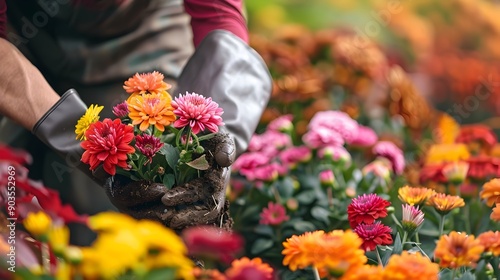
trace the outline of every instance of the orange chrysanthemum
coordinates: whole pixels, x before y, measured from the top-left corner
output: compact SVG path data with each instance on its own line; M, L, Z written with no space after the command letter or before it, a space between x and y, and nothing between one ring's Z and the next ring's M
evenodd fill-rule
M457 196L448 195L443 193L438 193L428 199L427 204L433 207L440 213L444 215L445 214L454 209L459 208L465 206L465 202L464 201L461 197Z
M496 178L491 180L484 184L481 192L480 193L480 198L486 200L485 204L486 203L489 207L491 207L496 203L500 203L500 178Z
M382 266L364 265L354 269L343 275L341 279L344 280L376 280L383 279L383 270Z
M272 279L273 270L267 263L263 263L261 258L256 258L250 259L244 256L243 258L235 260L231 263L231 267L226 271L226 275L229 280L234 279L242 279L242 276L247 275L250 273L257 279Z
M337 276L342 275L351 269L354 269L366 263L367 259L361 247L363 240L350 230L344 231L340 230L336 230L328 233L321 231L310 232L297 236L295 235L283 242L284 249L282 252L284 256L283 264L289 267L292 271L310 266L313 266L321 270L325 269Z
M416 205L420 205L424 204L427 200L435 194L435 191L431 189L421 187L417 187L403 186L405 187L401 187L398 191L398 196L401 201L412 206Z
M217 270L211 269L202 269L198 267L195 267L192 272L195 279L206 280L226 280L226 278L222 273Z
M144 95L138 95L127 101L129 111L129 116L134 126L140 124L140 130L145 131L150 125L154 125L159 131L164 131L165 127L174 122L176 118L173 112L173 108L171 105L171 97L167 94L148 94Z
M438 144L432 145L427 153L426 158L426 164L437 164L447 162L462 161L466 160L471 156L465 144L452 143L454 144Z
M443 235L437 243L435 251L435 258L439 259L439 263L441 267L453 268L452 269L464 266L475 267L475 266L485 248L478 239L475 239L473 235L469 235L453 231L448 235Z
M495 207L494 207L492 212L490 216L490 217L493 221L500 222L500 203L497 203Z
M429 280L438 279L439 270L439 266L420 254L420 252L416 252L415 254L411 254L405 251L400 255L392 255L384 271L384 280L394 280L417 279L427 279Z
M500 256L500 232L498 231L492 232L494 231L488 231L480 234L477 238L480 242L485 248L484 251L486 252L490 252L495 256Z
M172 86L163 81L164 75L156 71L155 71L151 73L138 74L137 73L132 77L125 81L123 88L125 89L127 93L131 93L133 95L148 93L162 93L167 91Z

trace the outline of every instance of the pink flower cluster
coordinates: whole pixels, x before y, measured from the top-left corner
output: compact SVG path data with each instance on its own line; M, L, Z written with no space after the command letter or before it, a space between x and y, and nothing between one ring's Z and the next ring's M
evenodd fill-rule
M401 149L397 147L394 143L387 141L380 141L372 148L372 152L376 155L386 158L391 162L394 173L399 175L404 171L405 165L405 161L403 153Z

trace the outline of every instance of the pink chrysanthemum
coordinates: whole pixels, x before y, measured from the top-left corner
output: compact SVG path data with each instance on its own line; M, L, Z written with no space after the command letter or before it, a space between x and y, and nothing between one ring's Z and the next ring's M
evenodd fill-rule
M406 232L411 233L414 231L423 223L424 219L424 214L419 208L419 206L412 206L408 204L403 204L402 207L402 224L403 228Z
M271 158L266 155L266 154L258 152L249 152L243 154L236 160L232 166L233 171L238 171L243 175L247 174L245 173L247 172L251 172L256 168L264 165L268 163L271 159Z
M393 240L391 235L392 229L389 227L382 224L380 221L370 224L360 224L353 230L363 241L362 248L366 251L374 251L377 245L389 245L393 243Z
M251 170L247 170L244 172L240 171L241 174L245 175L248 180L253 181L257 180L267 182L271 182L277 179L281 175L285 174L287 172L287 168L275 162L271 162L273 163L263 165L255 168Z
M289 216L286 215L286 211L284 207L281 204L269 202L267 208L264 208L260 214L260 219L259 223L263 225L278 225L284 222L289 220Z
M291 131L293 128L293 122L292 124L293 115L289 114L281 116L270 122L267 128L269 130L284 132Z
M123 102L118 104L113 107L112 112L116 117L121 118L127 117L129 113L128 105L126 101Z
M311 120L308 126L309 130L314 130L319 127L327 128L328 130L336 132L340 134L345 142L349 142L353 140L356 136L358 132L359 124L354 120L350 116L344 112L338 111L321 111L317 112Z
M179 118L174 123L174 127L179 128L187 126L191 128L193 133L197 134L205 130L205 128L214 133L218 132L218 126L224 125L221 115L223 114L223 109L219 107L219 105L210 98L205 98L204 96L194 93L187 93L183 96L182 94L174 100L171 104L174 108L174 112Z
M352 158L349 152L342 146L328 146L321 148L318 152L318 157L321 159L330 159L335 162L343 162L349 164L351 163L352 159Z
M344 140L341 134L328 128L322 127L317 127L310 130L302 137L303 142L309 147L315 149L321 148L327 146L341 146L344 144Z
M335 181L335 177L333 171L329 169L328 170L324 170L320 172L319 176L320 182L323 185L328 186L332 186Z
M86 140L81 143L81 147L85 150L80 161L90 165L90 170L94 170L102 163L105 171L111 175L116 175L116 166L127 168L127 154L134 153L135 149L129 145L134 137L133 131L133 127L124 124L118 119L113 120L106 118L102 122L98 121L90 125L87 131L85 132Z
M273 157L279 153L279 151L292 145L292 141L290 135L281 132L270 130L268 130L262 134L254 134L251 139L248 147L248 151L255 152L261 152L266 154L270 157Z
M352 200L351 204L349 205L347 210L348 214L348 219L350 224L353 229L358 225L362 223L368 224L372 224L376 219L383 218L387 216L387 208L391 203L375 194L363 194Z
M312 157L312 153L310 149L308 147L304 146L300 146L296 147L292 147L282 151L279 155L280 162L289 167L294 167L297 163L302 162L308 162Z
M355 137L348 142L348 144L355 146L364 146L362 147L370 146L376 143L378 139L378 137L374 130L370 128L365 126L359 125Z
M405 160L402 151L394 143L387 141L380 141L373 147L372 152L376 155L387 158L391 161L393 171L397 174L401 174L404 170L405 166Z
M153 158L159 150L163 147L163 143L161 143L160 139L152 135L144 134L142 136L140 135L136 136L136 140L135 147L144 155L148 158L148 161L144 164L148 163L151 163Z

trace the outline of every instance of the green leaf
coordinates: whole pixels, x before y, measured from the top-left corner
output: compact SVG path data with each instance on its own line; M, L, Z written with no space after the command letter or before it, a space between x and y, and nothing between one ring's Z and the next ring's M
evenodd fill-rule
M148 272L142 279L145 280L159 280L170 279L174 279L176 270L172 268L158 268L160 269L155 269Z
M302 192L296 196L296 198L300 204L304 204L307 205L311 203L315 200L316 196L315 190L308 190L303 192Z
M165 174L163 177L163 184L169 189L170 189L174 186L175 182L175 176L172 174Z
M453 279L452 279L453 271L449 269L443 269L439 274L439 279L442 280L455 280Z
M207 160L206 159L206 155L203 155L190 162L187 162L186 164L191 167L198 170L205 170L209 169L210 166Z
M274 236L274 232L273 228L267 225L257 225L259 226L255 227L254 232L258 234L267 236L272 237Z
M273 246L273 242L271 239L267 239L262 238L258 239L253 243L251 250L251 254L256 255L261 253L267 250Z
M312 217L313 217L319 221L326 222L324 223L329 224L329 217L330 211L324 208L319 206L316 206L311 209L311 213Z
M298 221L293 224L293 228L299 232L299 233L303 233L308 231L312 231L316 230L316 227L311 222L303 221Z
M463 277L458 278L461 280L475 280L476 278L470 271L466 271L462 276Z
M403 250L402 241L398 231L398 233L397 233L394 241L393 252L392 254L401 254Z
M178 169L176 167L180 157L179 154L180 154L179 150L175 147L169 144L164 144L164 145L160 151L163 155L164 153L167 163L174 171Z

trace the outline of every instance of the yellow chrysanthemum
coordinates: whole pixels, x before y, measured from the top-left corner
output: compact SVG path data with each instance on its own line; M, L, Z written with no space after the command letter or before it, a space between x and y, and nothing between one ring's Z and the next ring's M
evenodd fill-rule
M439 270L439 266L420 254L420 252L416 252L415 254L411 254L407 251L403 251L401 255L395 255L391 256L383 274L385 276L381 279L388 280L395 280L418 279L422 279L431 280L438 279Z
M342 276L341 280L378 280L383 279L383 270L382 266L364 265L352 270Z
M88 129L91 124L97 122L99 119L99 114L102 110L105 107L93 104L87 109L85 113L78 121L75 127L76 139L79 140L86 140L85 133Z
M32 234L37 237L41 236L46 235L51 227L52 221L49 215L42 211L40 211L35 213L33 212L29 213L25 219L23 223L24 227Z
M420 205L424 204L427 200L435 194L435 191L431 189L422 187L417 187L403 186L405 187L401 187L398 191L398 196L400 200L404 203L414 206L415 205Z
M97 231L102 231L107 232L120 230L124 228L135 228L137 224L136 220L129 216L121 213L109 211L110 212L102 212L93 216L89 217L88 221L88 225L92 230Z
M461 197L457 196L448 195L443 193L438 193L428 199L427 204L428 205L433 207L440 213L444 215L445 214L454 209L459 208L465 206L465 202L464 201Z
M455 144L438 144L432 145L427 153L426 158L426 164L437 164L441 163L459 161L463 161L467 160L470 156L470 154L465 144L453 143Z
M70 238L69 228L63 225L58 225L51 228L48 233L48 237L49 243L53 251L57 254L62 255L69 243L69 236Z
M491 180L484 184L480 193L480 195L481 199L485 200L486 206L487 204L490 208L491 207L496 203L500 203L500 178L496 178Z
M484 232L480 234L477 238L480 242L485 248L485 252L490 252L495 256L500 256L500 232L496 231L494 232L490 230L491 231Z
M441 114L436 128L434 132L435 132L434 138L435 138L437 143L444 144L453 144L460 131L460 126L453 117L445 113Z
M309 232L298 236L294 235L283 243L285 249L281 252L285 257L282 264L289 266L291 270L301 269L312 266L321 270L325 269L331 273L339 276L366 263L367 259L361 247L363 242L358 236L350 230L344 231L340 230L336 230L326 234L322 231Z
M495 207L494 207L490 216L490 217L493 221L500 222L500 203L497 203Z
M144 95L139 95L129 99L127 102L129 109L129 115L133 125L140 125L139 129L144 132L150 125L154 125L159 131L164 131L165 127L174 122L176 118L171 105L171 97L167 94L148 94Z
M484 250L484 247L479 240L475 239L473 235L469 235L453 231L448 235L443 235L437 243L436 248L434 253L436 258L439 259L439 265L442 267L452 268L452 269L464 266L475 267L477 262Z

